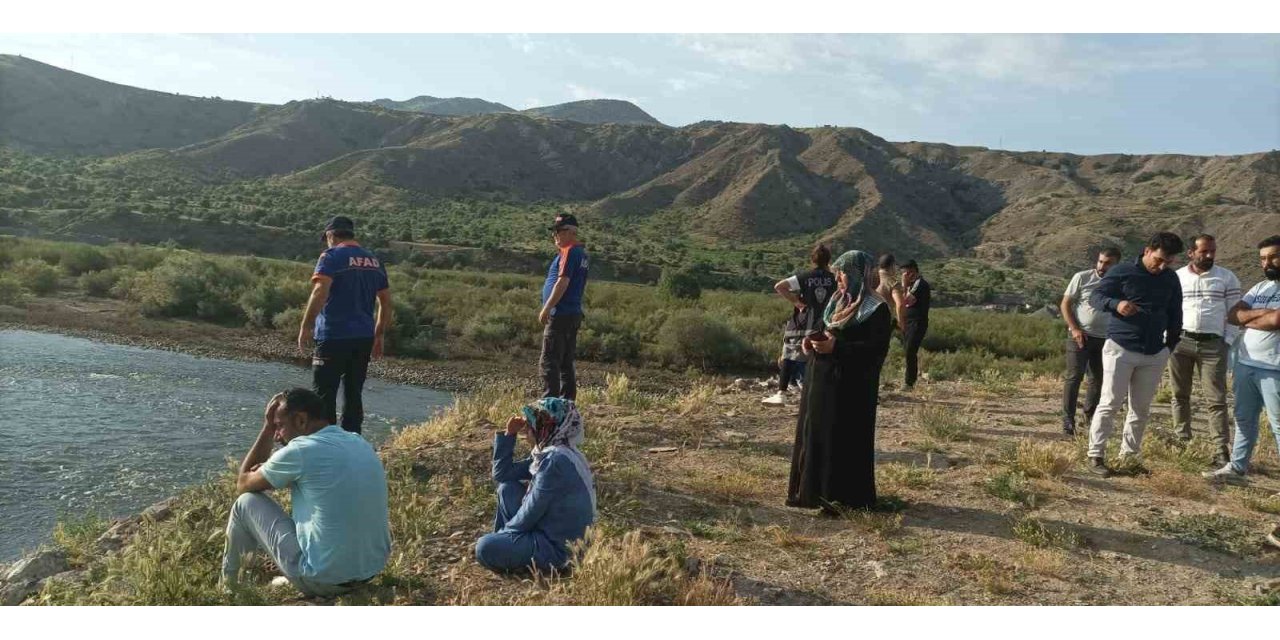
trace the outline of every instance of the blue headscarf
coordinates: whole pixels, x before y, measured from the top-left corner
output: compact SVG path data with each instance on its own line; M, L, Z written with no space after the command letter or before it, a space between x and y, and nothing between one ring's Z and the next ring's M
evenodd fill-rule
M875 273L876 265L872 256L866 252L856 250L846 252L838 257L831 265L832 269L844 273L847 283L846 288L831 298L826 307L823 317L827 329L839 329L850 324L857 325L869 318L884 302L870 285ZM847 311L852 306L855 310Z

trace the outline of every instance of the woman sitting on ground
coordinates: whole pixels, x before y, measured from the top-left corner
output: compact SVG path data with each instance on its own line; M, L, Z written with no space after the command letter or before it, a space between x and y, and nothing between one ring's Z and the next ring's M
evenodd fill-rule
M874 259L863 251L850 251L840 256L832 265L839 287L824 311L826 332L803 339L805 353L814 353L804 387L794 444L787 506L821 509L829 513L838 513L840 508L866 508L875 506L874 441L880 372L889 348L892 322L887 304L875 293L878 279Z
M513 571L534 566L541 571L563 568L569 561L569 544L582 538L595 517L596 501L593 477L586 459L576 446L582 441L584 430L581 416L572 401L551 397L542 399L521 409L522 415L510 417L504 430L495 435L492 475L497 487L498 504L493 533L481 537L475 546L478 563L494 571ZM512 459L518 433L524 433L532 449L530 457L516 462Z

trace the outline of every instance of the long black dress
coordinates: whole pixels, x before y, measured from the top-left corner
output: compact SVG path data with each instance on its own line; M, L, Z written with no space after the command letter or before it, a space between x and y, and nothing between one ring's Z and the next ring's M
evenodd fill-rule
M851 508L872 507L876 500L874 465L874 435L880 372L889 348L892 327L889 306L882 304L869 318L860 324L833 331L836 339L834 352L827 354L814 354L806 372L793 452L787 502L788 506L831 509L836 504Z

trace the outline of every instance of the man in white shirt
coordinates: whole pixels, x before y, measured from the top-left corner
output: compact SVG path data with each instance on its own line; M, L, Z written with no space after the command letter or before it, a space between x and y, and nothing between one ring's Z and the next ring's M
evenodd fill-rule
M1252 287L1232 309L1228 317L1231 324L1245 328L1236 349L1234 380L1236 433L1230 461L1218 470L1204 473L1207 478L1235 483L1243 483L1259 433L1259 413L1265 408L1272 431L1280 447L1280 235L1268 237L1259 244L1260 263L1266 279Z
M1094 267L1078 272L1072 277L1060 303L1060 308L1070 334L1066 342L1066 373L1064 377L1063 406L1063 432L1069 436L1074 435L1076 428L1076 411L1081 383L1087 368L1089 381L1088 390L1082 408L1086 416L1086 422L1090 422L1100 399L1103 374L1102 350L1106 340L1109 315L1096 309L1089 304L1089 298L1109 269L1118 263L1122 255L1117 248L1107 248L1100 252Z
M1229 461L1230 439L1226 399L1226 378L1230 346L1238 331L1227 322L1228 312L1240 301L1242 292L1239 278L1229 270L1215 264L1216 239L1207 233L1194 236L1188 252L1188 264L1175 272L1181 284L1183 317L1182 338L1170 358L1168 367L1173 388L1172 408L1175 425L1182 440L1188 441L1192 439L1191 394L1197 368L1208 393L1209 424L1215 447L1214 469L1220 467Z

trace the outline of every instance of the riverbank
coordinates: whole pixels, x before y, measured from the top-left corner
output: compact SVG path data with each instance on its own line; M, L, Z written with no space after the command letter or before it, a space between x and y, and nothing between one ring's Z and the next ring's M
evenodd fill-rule
M135 312L124 301L62 293L33 299L21 307L0 305L0 329L16 329L64 334L103 342L185 353L190 355L252 361L270 361L309 367L310 359L301 355L291 336L283 331L222 326L212 323L180 319L158 319L145 317ZM478 357L437 360L389 357L371 362L368 375L388 381L464 393L490 387L515 387L533 392L540 388L537 366L537 353L529 351L523 359ZM603 384L610 373L627 375L641 387L651 391L677 387L685 377L672 371L615 364L581 363L579 372L584 384Z
M1251 487L1212 486L1197 475L1210 461L1210 445L1199 440L1184 448L1160 427L1150 429L1144 452L1152 474L1097 479L1084 468L1084 439L1062 437L1056 421L1057 380L1043 379L1008 385L933 383L907 394L886 385L877 432L879 510L829 518L782 506L797 409L763 407L756 384L691 384L681 393L645 394L617 376L609 386L585 388L580 401L589 436L583 447L597 476L600 515L595 537L572 576L529 580L492 574L474 563L472 545L490 527L494 502L488 466L494 426L527 398L515 389L487 388L465 397L442 416L404 431L380 450L388 471L394 550L386 572L365 589L335 602L349 604L1280 604L1280 554L1261 543L1280 513L1280 469L1273 444L1262 445ZM188 490L173 502L168 519L140 518L127 545L104 550L103 536L112 523L71 523L55 537L77 579L52 581L28 602L37 604L309 604L289 589L270 589L271 567L254 562L246 588L228 596L214 589L232 486L226 477Z

